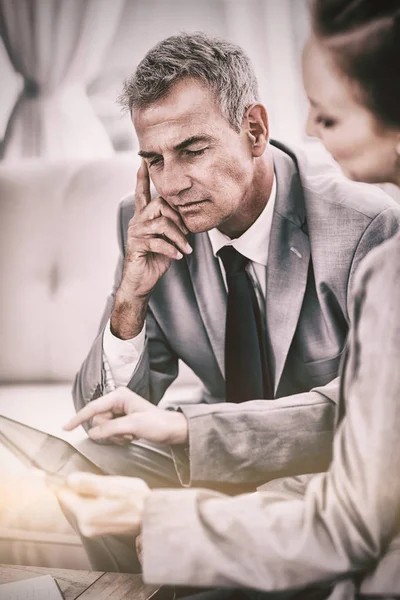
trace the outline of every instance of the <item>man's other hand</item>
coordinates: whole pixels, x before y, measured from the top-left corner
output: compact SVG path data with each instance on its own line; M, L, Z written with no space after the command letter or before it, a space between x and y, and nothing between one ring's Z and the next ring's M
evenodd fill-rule
M57 494L60 501L75 517L81 534L88 537L110 534L129 534L136 535L140 532L145 502L151 491L142 479L127 477L103 476L80 472L75 472L68 477L66 486L60 489Z
M121 441L131 439L126 437L131 435L133 439L142 439L155 443L170 445L185 444L188 440L188 424L184 415L176 411L169 411L159 408L125 387L121 387L99 399L91 401L82 409L64 426L65 430L69 431L94 418L98 421L100 416L104 415L104 421L88 430L89 436L94 440L108 440L115 441L118 437ZM113 418L108 418L111 411Z

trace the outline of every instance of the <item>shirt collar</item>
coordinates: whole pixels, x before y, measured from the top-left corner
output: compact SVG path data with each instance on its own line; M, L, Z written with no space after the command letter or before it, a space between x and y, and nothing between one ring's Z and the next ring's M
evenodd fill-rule
M253 262L258 263L266 267L267 265L269 240L276 194L276 178L274 175L273 184L268 202L259 216L249 229L244 232L241 236L233 240L216 228L212 229L208 233L214 256L217 256L218 251L224 246L231 245L239 252Z

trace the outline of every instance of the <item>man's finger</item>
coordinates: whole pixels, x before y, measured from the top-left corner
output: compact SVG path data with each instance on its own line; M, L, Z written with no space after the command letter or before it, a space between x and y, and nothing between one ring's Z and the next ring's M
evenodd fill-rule
M92 420L91 426L99 425L105 422L114 418L114 413L111 411L107 411L107 412L99 414L94 416Z
M183 258L183 254L173 245L169 243L164 239L160 237L161 238L150 238L143 241L143 245L146 249L147 252L149 252L162 255L172 260L179 260Z
M141 165L137 173L137 183L135 193L135 213L140 212L148 205L151 199L150 190L150 180L147 166L146 162L142 159Z
M74 429L78 426L91 419L96 415L117 409L121 407L121 402L120 398L121 394L121 390L116 390L98 399L91 401L74 416L63 428L64 430L69 431Z
M118 436L114 436L110 438L107 438L106 442L110 442L116 445L123 446L125 446L129 444L135 439L136 439L132 434L128 434L126 435Z
M143 220L151 220L162 216L166 217L175 223L185 236L190 232L184 223L179 213L172 208L167 202L160 197L151 200L142 216Z
M142 224L143 237L158 235L162 235L171 242L183 253L190 254L193 250L183 233L171 220L164 216L162 216L148 221Z
M117 418L116 418L101 425L96 426L92 428L88 431L89 436L94 440L108 439L113 436L118 436L130 434L135 436L135 433L133 429L134 425L133 416L135 415L129 415Z

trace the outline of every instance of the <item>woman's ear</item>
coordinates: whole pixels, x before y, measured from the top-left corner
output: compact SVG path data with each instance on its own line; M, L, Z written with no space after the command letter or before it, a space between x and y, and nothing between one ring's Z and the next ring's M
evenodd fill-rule
M250 106L247 110L244 119L244 128L247 134L251 144L251 150L254 157L258 157L262 155L267 147L269 136L268 116L265 107L261 104L257 103Z

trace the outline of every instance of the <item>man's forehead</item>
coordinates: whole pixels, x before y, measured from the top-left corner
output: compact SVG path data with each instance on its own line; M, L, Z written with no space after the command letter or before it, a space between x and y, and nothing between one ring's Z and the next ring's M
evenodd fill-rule
M213 115L208 112L196 112L194 111L185 115L181 114L177 116L159 114L158 118L149 118L143 119L134 115L133 121L141 150L149 152L159 151L160 148L174 148L189 139L194 143L203 141L210 142L219 138L224 137L224 131L230 129L228 121L221 115Z
M132 119L135 128L138 134L145 133L152 129L158 129L167 128L171 130L179 128L191 128L191 136L195 133L192 129L196 127L212 129L216 121L225 120L218 107L213 110L212 106L204 104L192 102L187 104L179 103L172 105L165 106L160 103L133 112Z
M205 125L221 120L225 120L213 93L208 86L196 80L186 79L175 84L167 94L156 101L144 107L133 110L132 119L135 128L139 136L150 128L164 125L171 127L189 127L194 123L199 122ZM196 132L191 131L191 136Z

